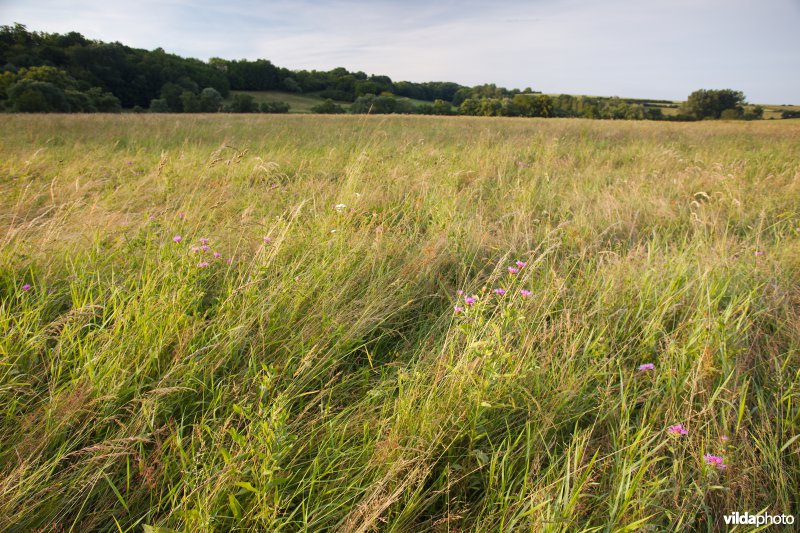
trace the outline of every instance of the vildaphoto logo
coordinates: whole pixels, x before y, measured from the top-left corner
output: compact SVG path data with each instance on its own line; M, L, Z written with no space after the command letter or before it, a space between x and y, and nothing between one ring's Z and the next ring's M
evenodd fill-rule
M755 525L759 526L766 525L773 525L794 524L796 518L792 515L783 515L755 514L734 512L734 513L725 515L724 520L726 525Z

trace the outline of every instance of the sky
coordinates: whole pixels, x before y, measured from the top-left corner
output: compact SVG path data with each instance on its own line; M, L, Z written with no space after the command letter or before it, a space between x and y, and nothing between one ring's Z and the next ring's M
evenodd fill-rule
M684 100L696 88L742 90L751 103L800 104L800 0L401 0L213 0L146 0L119 2L112 0L0 0L0 24L24 23L31 30L64 33L75 30L90 38L148 49L160 47L171 53L194 58L267 59L285 68L327 70L341 66L349 70L390 76L394 81L453 81L466 85L491 83L510 88L530 88L541 92Z

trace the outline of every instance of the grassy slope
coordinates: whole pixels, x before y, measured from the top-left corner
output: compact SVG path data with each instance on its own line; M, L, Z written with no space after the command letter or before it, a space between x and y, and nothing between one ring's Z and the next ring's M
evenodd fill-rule
M198 116L94 116L7 116L0 126L0 361L1 366L0 528L16 530L75 524L80 531L152 524L187 530L393 529L398 531L601 528L706 529L734 510L798 513L800 294L800 157L800 123L638 123L605 121L404 117ZM454 314L459 289L480 298L465 314ZM725 456L724 472L704 464L705 452ZM189 250L204 236L221 257ZM680 422L689 429L684 438L669 436L665 428ZM506 271L517 259L528 263L516 276ZM649 361L656 370L636 372Z
M232 91L232 94L237 93L251 94L257 102L261 102L282 101L290 104L290 113L312 113L311 108L326 101L315 93L302 94L277 91ZM408 101L417 106L434 103L428 101L399 97L400 99ZM335 102L347 110L350 106L350 102L337 101Z
M256 102L263 102L282 101L290 104L290 113L312 113L311 108L325 101L324 99L312 94L303 94L275 91L232 91L232 93L238 93L249 94L253 96ZM336 102L347 110L350 104L348 102Z

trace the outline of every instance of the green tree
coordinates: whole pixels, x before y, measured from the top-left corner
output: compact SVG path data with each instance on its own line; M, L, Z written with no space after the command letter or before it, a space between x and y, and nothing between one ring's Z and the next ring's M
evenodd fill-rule
M31 113L70 112L69 102L63 90L51 83L47 82L28 80L21 80L8 88L8 104L13 111Z
M288 113L290 109L290 105L288 103L281 101L274 101L270 102L262 102L260 105L260 111L263 113L268 113L277 114Z
M467 98L460 104L459 111L462 115L476 116L480 114L480 110L481 108L479 100L472 98Z
M234 93L231 103L227 108L227 111L234 113L251 113L258 112L258 107L253 96L245 93Z
M223 99L220 93L216 89L209 87L205 87L201 92L199 96L199 108L200 112L211 113L219 112L223 103Z
M91 103L91 107L95 109L97 112L108 113L114 113L121 112L122 109L120 100L110 92L105 91L98 87L93 87L86 92L86 94Z
M297 81L290 77L288 77L283 80L282 84L285 89L290 92L300 93L302 90L301 86L297 82Z
M326 114L340 114L345 113L345 109L331 100L332 99L326 99L325 101L312 107L311 110L313 113Z
M149 111L153 113L170 113L170 107L165 99L154 99L150 102Z
M181 93L181 99L183 112L190 113L197 113L201 111L200 100L198 96L194 93L190 91L186 90Z
M183 111L183 106L181 96L184 92L184 88L177 84L172 82L167 82L162 87L160 93L160 98L166 101L170 111L173 112L179 112Z
M719 118L723 112L728 109L732 109L741 114L743 109L742 107L745 102L745 95L740 91L735 91L730 89L716 90L709 90L701 89L690 94L685 104L686 111L699 119L712 118Z

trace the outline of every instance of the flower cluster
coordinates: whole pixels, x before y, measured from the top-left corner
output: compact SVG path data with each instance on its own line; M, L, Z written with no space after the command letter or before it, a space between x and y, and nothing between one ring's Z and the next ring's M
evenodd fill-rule
M684 436L688 434L688 430L681 424L679 423L668 427L667 432L673 435L680 436Z
M463 297L464 301L463 305L456 304L453 308L456 314L465 312L467 308L475 304L478 300L478 295L465 295L464 290L458 290L457 293L459 297ZM527 266L527 262L519 260L514 262L514 266L508 266L507 270L511 276L512 275L519 273L521 269ZM490 292L498 296L504 296L508 293L508 289L501 287L496 287ZM531 290L521 289L520 288L519 293L522 297L527 297L532 295Z
M198 239L200 246L192 246L191 251L195 253L202 252L207 252L211 251L211 247L209 245L210 240L204 236ZM198 264L198 268L205 268L211 265L207 260L201 260ZM179 244L183 241L183 237L177 233L172 239L175 243ZM214 258L221 258L222 254L217 251L213 251L212 254ZM183 212L178 215L183 219Z
M705 454L703 457L707 464L715 467L720 470L723 470L727 468L727 465L724 464L724 457L711 454Z

